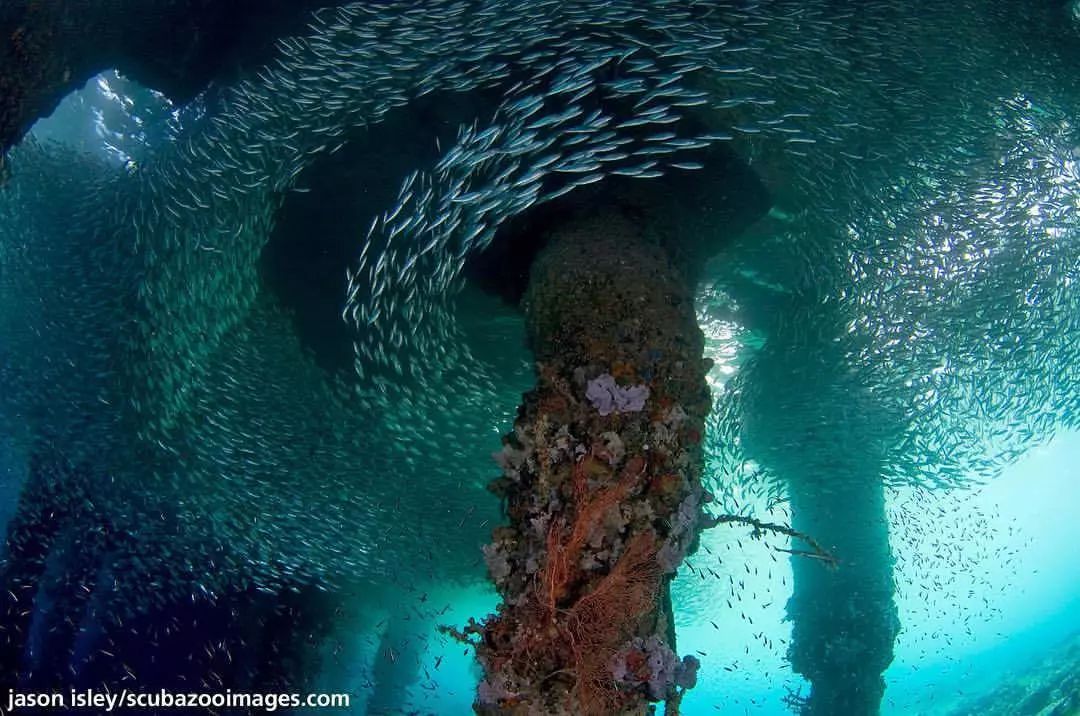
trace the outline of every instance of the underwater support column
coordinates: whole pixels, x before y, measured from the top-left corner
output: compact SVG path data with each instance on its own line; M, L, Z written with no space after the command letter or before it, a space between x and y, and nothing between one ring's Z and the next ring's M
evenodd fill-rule
M838 560L839 566L831 570L814 559L793 559L794 589L787 612L794 625L789 655L793 669L811 682L811 692L802 712L808 716L846 715L871 716L878 714L885 687L883 674L891 662L899 624L894 597L893 568L883 490L878 463L855 479L844 479L839 475L818 475L801 471L789 473L788 486L794 528L813 537ZM853 464L834 464L833 469L841 472L858 467Z
M523 396L514 427L496 458L504 472L490 487L503 498L510 524L497 528L484 556L504 602L482 623L471 622L460 637L473 637L484 673L474 708L481 714L645 714L651 702L667 700L668 713L677 713L680 695L696 681L697 659L676 656L669 587L673 573L696 536L701 504L710 498L701 487L703 428L710 401L703 337L695 317L692 287L648 229L613 211L566 223L553 233L532 266L529 286L523 301L529 338L537 361L537 387Z
M791 557L795 584L786 609L793 628L788 654L793 670L810 681L810 695L796 699L802 716L873 716L878 714L885 686L883 674L892 661L899 622L894 596L893 566L883 478L898 419L849 367L839 343L826 337L838 334L818 315L816 321L799 316L789 334L774 336L759 357L748 399L753 407L744 420L742 437L749 454L786 484L793 529L812 538L836 563L797 554Z

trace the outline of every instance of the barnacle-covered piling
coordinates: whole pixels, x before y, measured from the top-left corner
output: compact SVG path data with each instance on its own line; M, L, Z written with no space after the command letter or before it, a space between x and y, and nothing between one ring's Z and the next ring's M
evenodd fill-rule
M525 395L513 428L496 457L504 472L490 487L505 500L509 524L498 528L484 554L503 601L497 614L465 630L475 638L484 674L476 704L479 713L621 714L648 713L650 702L667 700L670 714L696 677L697 661L693 657L677 658L668 587L675 570L695 538L701 504L710 499L701 486L702 432L710 403L701 333L695 318L692 289L657 237L616 210L562 225L535 261L523 303L531 346L537 361L538 386Z

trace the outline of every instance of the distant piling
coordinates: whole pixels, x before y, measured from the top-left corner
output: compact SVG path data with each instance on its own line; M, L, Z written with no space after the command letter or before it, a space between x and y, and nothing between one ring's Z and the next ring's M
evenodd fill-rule
M820 312L811 324L805 317L794 335L775 335L757 358L751 410L744 419L742 437L748 453L784 483L790 504L793 529L811 536L836 560L832 563L793 557L793 592L786 608L793 632L788 654L793 670L810 681L810 694L791 699L801 716L876 716L885 690L884 672L892 662L899 626L883 477L892 440L900 423L896 414L851 371L840 342L831 340L841 329L841 320ZM821 336L815 340L801 340L804 335Z
M808 560L793 560L794 590L787 612L794 625L789 655L794 670L806 677L813 687L802 711L806 716L849 714L853 716L873 716L879 712L885 688L883 674L891 663L899 622L894 597L893 572L883 486L873 471L868 479L848 481L841 489L827 490L810 475L796 474L789 479L793 524L800 531L815 535L838 560L837 569L827 569Z

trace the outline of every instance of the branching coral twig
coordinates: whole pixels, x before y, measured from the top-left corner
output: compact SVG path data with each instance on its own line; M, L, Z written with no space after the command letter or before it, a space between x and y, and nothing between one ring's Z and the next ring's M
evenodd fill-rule
M748 525L754 528L753 537L760 537L763 532L772 532L799 539L803 541L811 547L811 551L774 548L778 551L820 560L834 568L839 565L839 561L810 536L783 524L764 522L755 518L746 516L725 514L716 516L706 515L702 522L702 528L706 529L714 527L720 524L741 524Z

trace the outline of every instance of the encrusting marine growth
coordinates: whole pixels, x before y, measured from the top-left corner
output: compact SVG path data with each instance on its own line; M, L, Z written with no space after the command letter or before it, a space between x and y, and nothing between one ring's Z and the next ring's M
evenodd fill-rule
M681 693L696 682L697 659L676 657L668 585L693 540L702 502L708 501L700 482L702 429L709 404L702 335L695 320L692 291L658 239L615 210L601 216L570 222L554 234L534 264L524 304L530 340L538 361L538 387L525 395L513 431L496 457L504 473L490 488L504 499L510 524L495 529L494 542L485 549L489 569L504 600L497 613L452 633L474 644L485 673L475 705L479 713L617 714L648 713L654 700L667 700L668 713L676 713Z

